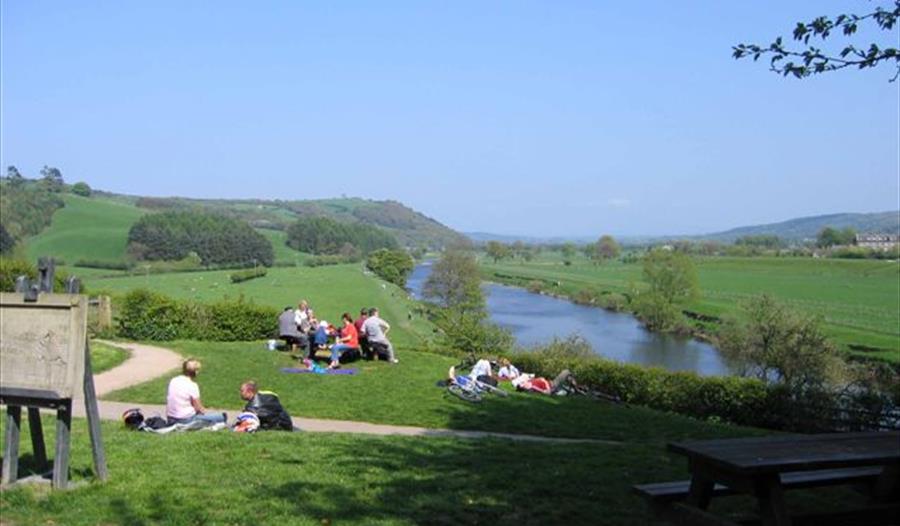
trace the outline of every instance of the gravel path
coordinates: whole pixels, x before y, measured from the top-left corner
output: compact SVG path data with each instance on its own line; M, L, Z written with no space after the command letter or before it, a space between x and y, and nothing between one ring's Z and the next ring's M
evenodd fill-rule
M554 443L590 443L620 446L620 442L611 440L558 438L519 434L388 425L354 421L317 419L293 417L294 425L303 431L314 432L332 432L377 435L426 436L452 437L469 439L500 438L520 441ZM105 344L129 350L131 356L119 366L94 376L94 382L98 397L129 386L145 382L164 375L175 375L180 368L183 358L169 349L137 343L121 343L104 341ZM123 412L129 408L140 407L145 416L164 415L166 406L99 400L100 419L120 420ZM85 417L84 400L75 400L73 410L74 416ZM218 408L211 411L224 411Z

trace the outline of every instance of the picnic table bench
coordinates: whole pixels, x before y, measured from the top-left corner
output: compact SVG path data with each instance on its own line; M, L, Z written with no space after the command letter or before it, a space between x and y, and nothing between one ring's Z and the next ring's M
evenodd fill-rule
M789 435L755 438L677 442L668 444L669 451L687 456L691 480L640 485L634 486L633 491L648 499L656 514L679 524L735 524L706 511L712 498L742 493L755 496L758 501L762 525L817 524L900 524L900 432L865 432L812 435ZM846 484L862 485L873 497L873 503L866 508L837 513L797 516L789 515L783 496L784 490Z

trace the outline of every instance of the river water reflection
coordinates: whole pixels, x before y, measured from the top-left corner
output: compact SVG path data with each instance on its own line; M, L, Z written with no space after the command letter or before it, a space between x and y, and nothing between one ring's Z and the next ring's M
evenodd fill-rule
M576 334L586 339L599 355L623 362L658 366L674 371L694 371L704 375L730 375L728 366L715 348L710 345L690 339L648 332L631 314L612 312L597 308L578 305L568 301L529 292L523 289L495 284L484 284L487 300L487 308L493 322L510 330L520 345L527 347L548 342L554 338ZM421 297L422 287L430 271L430 261L417 266L408 280L408 287L417 298Z

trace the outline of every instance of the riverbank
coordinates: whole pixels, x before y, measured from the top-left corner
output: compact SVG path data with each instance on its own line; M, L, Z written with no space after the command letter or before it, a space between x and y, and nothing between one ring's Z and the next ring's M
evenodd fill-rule
M696 336L702 338L714 335L719 319L738 314L741 302L765 291L799 311L821 317L826 332L846 353L854 358L900 364L900 306L895 299L900 296L900 263L888 261L862 261L816 260L809 258L759 258L703 257L695 259L701 290L700 298L685 305L683 309L694 316L690 323ZM640 264L612 261L597 265L582 257L576 257L570 265L565 265L557 253L542 253L532 261L498 262L481 261L483 279L526 287L532 282L541 283L545 292L575 300L580 295L594 295L601 306L608 300L616 310L635 286L640 286L642 268Z

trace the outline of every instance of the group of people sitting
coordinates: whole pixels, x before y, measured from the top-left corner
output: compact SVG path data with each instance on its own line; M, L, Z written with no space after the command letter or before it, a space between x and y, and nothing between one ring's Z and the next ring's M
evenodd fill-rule
M222 425L227 424L227 414L222 412L211 412L202 404L197 377L202 365L197 359L189 358L182 363L182 374L171 379L168 385L166 409L166 425L173 426L180 424L195 424L199 427ZM293 424L290 416L281 404L277 394L259 389L256 382L249 380L240 385L240 396L246 403L234 426L235 430L246 430L247 419L240 418L245 414L252 415L256 418L252 431L257 429L267 430L293 430Z
M567 368L562 371L552 380L529 373L522 373L506 358L504 357L495 362L485 359L478 360L466 376L467 378L488 384L496 387L500 381L508 381L519 391L535 392L548 395L556 393L568 383L574 381L572 374ZM448 378L451 383L461 383L455 365L448 370ZM497 373L493 374L493 366L497 366Z
M342 326L338 328L324 320L318 320L306 300L298 302L297 310L287 306L279 317L279 336L293 352L301 351L299 358L313 361L319 351L330 351L329 369L340 367L341 361L348 361L361 355L369 359L384 357L391 363L398 363L393 346L387 336L391 326L379 316L378 308L363 308L355 321L347 311L341 315Z

